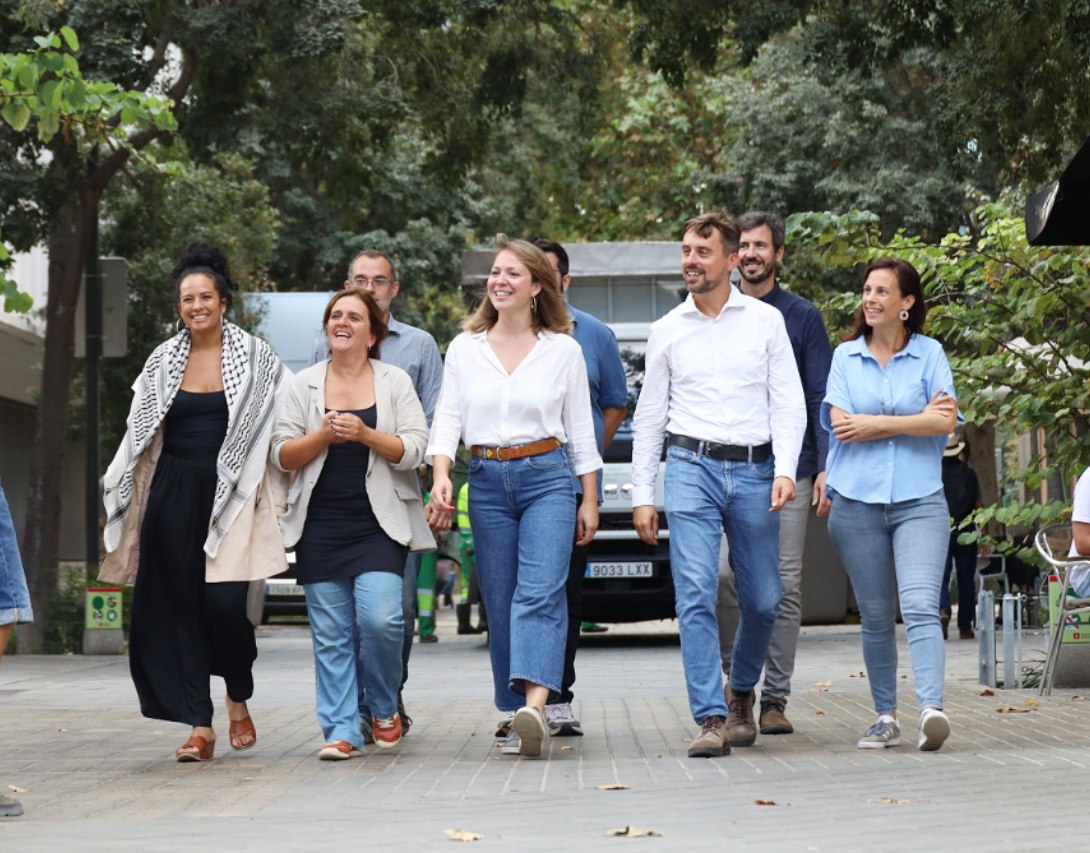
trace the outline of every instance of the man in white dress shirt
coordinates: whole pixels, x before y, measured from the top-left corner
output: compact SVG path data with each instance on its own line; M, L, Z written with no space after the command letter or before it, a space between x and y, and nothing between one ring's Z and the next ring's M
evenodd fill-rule
M734 219L722 212L699 215L684 225L681 268L689 295L683 303L652 325L647 346L644 382L634 418L633 483L634 526L641 539L653 545L659 536L654 486L661 452L666 441L665 507L670 529L670 551L688 695L692 714L701 729L688 750L692 758L730 754L730 744L750 746L756 739L753 703L781 596L778 562L779 509L795 497L794 477L807 419L802 386L781 312L731 287L730 275L738 260L739 231ZM724 702L716 611L721 530L726 533L730 546L741 615Z

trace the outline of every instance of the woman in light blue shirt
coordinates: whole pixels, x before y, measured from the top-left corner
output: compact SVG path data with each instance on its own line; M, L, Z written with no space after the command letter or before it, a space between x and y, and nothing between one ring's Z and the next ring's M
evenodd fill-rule
M900 745L900 728L896 718L897 649L895 632L898 592L907 635L920 713L918 743L920 750L938 750L949 734L949 722L943 710L944 648L938 610L940 589L949 536L949 516L940 472L946 437L957 423L958 411L951 371L940 343L921 334L927 310L918 272L906 261L880 257L865 268L862 300L851 336L835 350L820 420L831 436L827 465L827 495L818 512L830 515L829 532L846 566L860 611L863 653L878 719L857 743L861 749Z

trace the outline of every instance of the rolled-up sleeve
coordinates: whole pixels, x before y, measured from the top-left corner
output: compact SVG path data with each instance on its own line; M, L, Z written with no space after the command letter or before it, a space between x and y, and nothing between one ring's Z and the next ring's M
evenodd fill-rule
M461 398L459 371L459 355L465 338L460 335L453 340L448 348L442 374L442 381L431 427L430 438L426 451L426 460L430 465L435 455L444 455L452 460L456 458L457 449L462 435Z
M598 452L590 400L589 384L585 363L577 344L569 355L563 411L563 422L571 453L574 473L578 476L597 471L603 467L603 462Z
M796 480L798 460L807 424L806 402L797 365L782 316L778 315L770 336L768 374L770 428L775 459L775 476Z
M660 343L660 337L652 327L646 347L644 381L633 418L632 506L655 505L655 488L665 429L668 420L670 391L670 374L667 350Z
M826 387L825 396L821 405L820 416L822 428L828 432L832 431L830 408L835 407L850 413L855 413L850 395L846 373L846 358L849 344L842 344L834 353Z

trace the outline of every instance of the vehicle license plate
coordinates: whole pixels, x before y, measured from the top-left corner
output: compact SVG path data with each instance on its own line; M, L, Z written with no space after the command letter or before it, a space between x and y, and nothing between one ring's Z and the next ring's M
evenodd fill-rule
M272 596L293 596L300 597L304 596L304 590L302 585L294 584L268 583L266 586L266 594Z
M619 578L650 577L654 576L653 566L651 562L614 562L610 563L588 563L585 572L585 578Z

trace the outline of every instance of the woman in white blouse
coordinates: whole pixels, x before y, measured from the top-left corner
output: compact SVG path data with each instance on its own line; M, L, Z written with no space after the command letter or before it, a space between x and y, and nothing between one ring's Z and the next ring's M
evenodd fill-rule
M564 591L573 540L583 545L593 539L598 523L596 471L602 466L595 441L585 363L579 345L569 334L571 323L555 273L544 254L531 243L497 235L497 251L487 283L487 296L447 349L443 383L428 449L434 475L429 517L436 529L449 529L453 495L450 473L460 437L469 448L470 516L481 588L489 615L489 642L497 708L506 716L500 730L509 729L503 751L536 758L547 750L549 731L543 715L546 702L561 689L567 617ZM573 474L582 480L582 501L577 505Z

